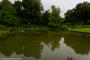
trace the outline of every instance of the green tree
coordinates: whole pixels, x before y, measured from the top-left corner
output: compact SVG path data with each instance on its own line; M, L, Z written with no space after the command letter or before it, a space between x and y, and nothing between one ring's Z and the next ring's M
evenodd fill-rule
M43 25L46 25L47 26L49 22L49 17L50 13L49 10L46 10L43 14Z
M61 9L57 8L53 5L51 8L51 12L49 18L49 26L51 26L56 27L60 25L61 16L60 15L60 10Z
M90 3L84 2L82 3L80 3L76 5L76 7L70 10L65 13L65 21L75 24L84 25L85 24L87 24L85 25L90 24L89 20L90 22Z
M16 15L16 11L14 7L10 1L6 0L2 0L0 3L0 24L2 24L8 26L14 26L18 25L18 17Z
M23 12L24 14L23 9L22 2L20 1L15 1L13 5L15 7L17 16L20 18L20 24L26 24L25 17L24 19L24 15Z
M75 16L74 11L74 9L70 10L68 10L65 14L65 19L64 23L74 24L75 22L74 18L75 20L74 14Z
M15 1L14 4L13 4L16 10L18 16L22 17L23 10L22 7L22 2L20 1Z
M41 24L41 20L42 12L41 14L42 8L41 0L24 0L22 1L24 14L27 21L28 22L32 24Z

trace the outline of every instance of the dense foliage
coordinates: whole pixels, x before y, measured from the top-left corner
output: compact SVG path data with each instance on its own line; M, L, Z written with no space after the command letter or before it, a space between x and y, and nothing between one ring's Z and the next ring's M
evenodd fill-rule
M2 24L8 26L15 26L19 24L19 19L16 15L16 10L14 6L7 0L2 0L4 1L0 2L0 24Z
M25 17L28 23L35 24L41 24L41 20L42 12L41 14L42 10L42 5L40 0L23 0L22 3L24 14Z
M56 6L52 6L51 9L51 11L49 19L49 26L53 26L56 27L60 26L60 20L61 18L59 14L60 14L60 9L55 7Z
M49 10L46 10L43 14L42 18L43 20L43 25L44 25L48 26L50 13Z
M60 27L64 21L64 23L67 23L72 24L85 25L89 25L90 23L90 3L86 2L81 3L77 4L77 5L76 7L72 9L67 11L65 14L65 19L62 19L60 15L61 12L59 8L53 5L52 7L51 5L51 9L45 11L43 8L42 3L41 5L41 0L25 0L19 1L19 0L14 2L14 4L13 4L8 0L2 0L0 3L0 25L11 26L16 26L14 27L19 26L30 25L28 26L36 25L41 26L56 27Z
M86 2L81 3L77 4L77 6L71 10L68 10L65 14L65 23L75 24L82 25L90 25L90 3Z
M61 17L59 13L60 13L60 9L55 7L56 6L52 6L50 10L48 10L44 11L43 8L42 3L41 5L41 0L22 0L22 2L20 1L19 0L14 2L14 4L13 4L8 0L2 0L0 3L0 24L8 26L17 26L15 25L19 26L23 25L21 26L26 25L33 25L48 26L53 26L51 27L55 26L54 27L61 25L60 24Z

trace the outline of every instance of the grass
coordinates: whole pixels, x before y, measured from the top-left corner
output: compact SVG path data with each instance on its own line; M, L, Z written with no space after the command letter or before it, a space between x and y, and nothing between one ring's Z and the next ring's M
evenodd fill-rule
M0 39L4 37L2 36L6 36L10 33L9 32L8 30L4 30L0 29Z
M0 33L6 33L8 31L0 30Z
M74 28L76 29L71 29L71 31L73 31L85 33L90 33L90 28Z

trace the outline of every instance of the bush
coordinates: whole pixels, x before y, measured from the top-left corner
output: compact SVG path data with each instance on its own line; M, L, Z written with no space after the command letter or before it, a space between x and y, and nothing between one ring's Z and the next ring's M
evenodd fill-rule
M68 28L68 26L64 25L63 25L59 28L62 30L67 30Z
M3 30L7 30L8 28L4 25L0 25L0 29Z
M48 27L55 28L59 27L61 25L58 24L50 23L49 22Z

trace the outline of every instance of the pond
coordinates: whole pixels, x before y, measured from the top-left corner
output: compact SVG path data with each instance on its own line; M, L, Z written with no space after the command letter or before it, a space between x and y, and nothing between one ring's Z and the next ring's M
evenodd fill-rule
M84 34L72 32L62 31L64 32L60 31L49 31L47 32L20 32L8 35L7 37L0 39L0 60L90 60L90 34Z

